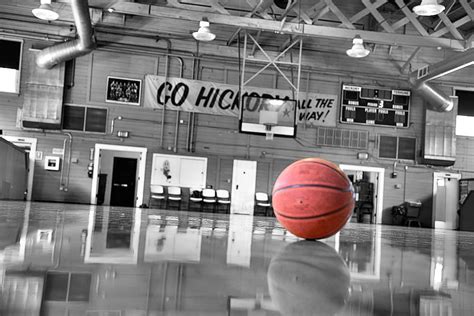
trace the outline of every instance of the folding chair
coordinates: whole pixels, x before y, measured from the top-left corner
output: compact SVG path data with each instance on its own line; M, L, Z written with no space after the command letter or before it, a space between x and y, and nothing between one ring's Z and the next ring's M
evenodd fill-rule
M164 187L160 185L151 185L150 188L150 194L149 203L149 207L152 208L152 203L155 201L159 201L161 207L166 204L166 197L164 191Z
M229 191L224 189L220 189L216 191L217 201L216 210L218 213L222 205L224 208L225 213L230 213L230 203L231 205L230 195Z

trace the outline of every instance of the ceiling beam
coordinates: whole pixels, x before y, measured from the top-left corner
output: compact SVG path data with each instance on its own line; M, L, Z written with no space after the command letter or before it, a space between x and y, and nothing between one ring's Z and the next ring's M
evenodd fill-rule
M317 13L319 11L326 7L327 7L324 1L322 0L319 1L319 2L314 5L310 8L305 10L305 14L309 20L303 20L308 24L313 24L313 19L314 17ZM299 17L297 17L290 21L291 22L297 23L301 21L300 20Z
M421 24L418 20L416 15L407 7L403 1L404 0L395 0L397 4L408 19L417 31L423 36L428 37L429 35L427 31Z
M471 21L471 18L467 15L452 23L452 25L456 28L457 28ZM449 32L449 28L446 26L430 34L431 36L435 37L439 37Z
M354 25L348 19L333 2L332 0L324 0L326 4L334 14L341 22L346 28L351 29L355 29Z
M441 12L439 15L440 18L445 25L448 29L451 34L457 39L460 40L464 40L464 38L463 36L456 27L447 16L445 13Z
M230 13L217 1L219 0L206 0L196 5L190 4L184 4L180 2L177 0L167 0L168 4L176 8L188 9L198 11L209 12L209 10L229 15Z
M252 17L259 9L262 5L264 0L259 0L259 2L254 6L253 10L245 15L247 17ZM242 29L240 26L231 36L227 42L227 46L233 45L232 44L239 33Z
M474 21L474 12L470 5L467 1L468 0L460 0L460 2L462 6L471 19L472 20Z
M359 34L365 41L380 44L391 45L433 47L440 47L457 50L464 50L466 46L465 41L443 38L435 38L428 36L411 35L401 34L390 34L379 32L315 25L310 25L287 22L282 27L281 22L247 17L234 16L212 13L206 13L208 20L212 23L236 27L288 34L312 37L339 39L350 39ZM166 18L187 20L199 22L202 19L203 13L189 10L185 10L161 6L126 2L116 2L109 6L117 13L156 18Z
M363 3L370 12L372 15L376 20L383 28L386 32L391 33L395 33L394 29L391 26L372 3L368 0L362 0Z
M349 21L352 23L354 23L358 21L369 14L370 12L369 8L367 6L366 8L362 10L350 18ZM371 4L374 9L377 9L381 6L387 2L387 0L377 0L377 1Z

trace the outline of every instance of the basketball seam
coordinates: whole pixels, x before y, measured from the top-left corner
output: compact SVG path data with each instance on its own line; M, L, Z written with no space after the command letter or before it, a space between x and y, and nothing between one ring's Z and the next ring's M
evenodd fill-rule
M335 214L344 210L344 208L345 208L351 204L352 203L348 203L333 211L325 213L320 215L316 215L305 217L294 217L285 215L276 210L273 211L280 216L285 218L286 219L303 220L310 219L314 219L331 215Z
M318 184L298 184L296 185L291 185L280 188L274 191L273 194L275 194L279 192L287 189L304 188L314 187L315 188L325 188L334 190L340 192L350 192L352 191L352 187L349 185L347 189L343 189L338 187L328 185Z
M347 180L346 175L343 173L340 172L342 171L324 163L318 161L306 160L302 160L297 163L299 164L308 162L309 163L313 163L325 166L334 171L339 175L345 179L343 180Z

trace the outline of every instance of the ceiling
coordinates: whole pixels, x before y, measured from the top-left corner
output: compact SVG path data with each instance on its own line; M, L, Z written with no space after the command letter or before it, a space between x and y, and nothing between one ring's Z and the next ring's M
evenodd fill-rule
M210 21L212 30L217 36L208 49L223 55L234 56L238 31L247 31L259 41L263 47L275 51L282 51L297 38L304 38L303 49L310 51L341 52L341 46L349 48L352 38L359 34L374 52L381 47L388 48L389 53L394 48L407 48L403 52L401 59L407 63L418 55L420 48L430 48L435 54L438 50L457 52L471 48L474 37L474 0L450 0L442 1L446 8L444 12L434 17L426 17L416 16L411 9L421 1L397 0L197 0L144 0L135 2L125 1L88 0L91 14L99 45L106 45L110 43L126 43L130 45L151 46L156 45L157 39L169 39L177 42L194 43L191 33L197 29L200 20L205 17ZM41 21L32 16L31 10L39 5L39 0L0 0L0 33L34 35L58 41L75 36L74 21L68 0L53 1L52 5L60 14L60 20L49 22Z

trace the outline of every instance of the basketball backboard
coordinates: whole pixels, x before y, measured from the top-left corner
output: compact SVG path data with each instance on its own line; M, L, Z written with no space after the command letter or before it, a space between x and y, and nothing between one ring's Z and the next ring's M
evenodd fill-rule
M239 129L240 133L249 133L262 135L266 135L268 139L273 139L273 135L284 137L295 137L296 133L296 110L297 108L295 100L285 99L268 98L252 95L243 94L242 101Z

